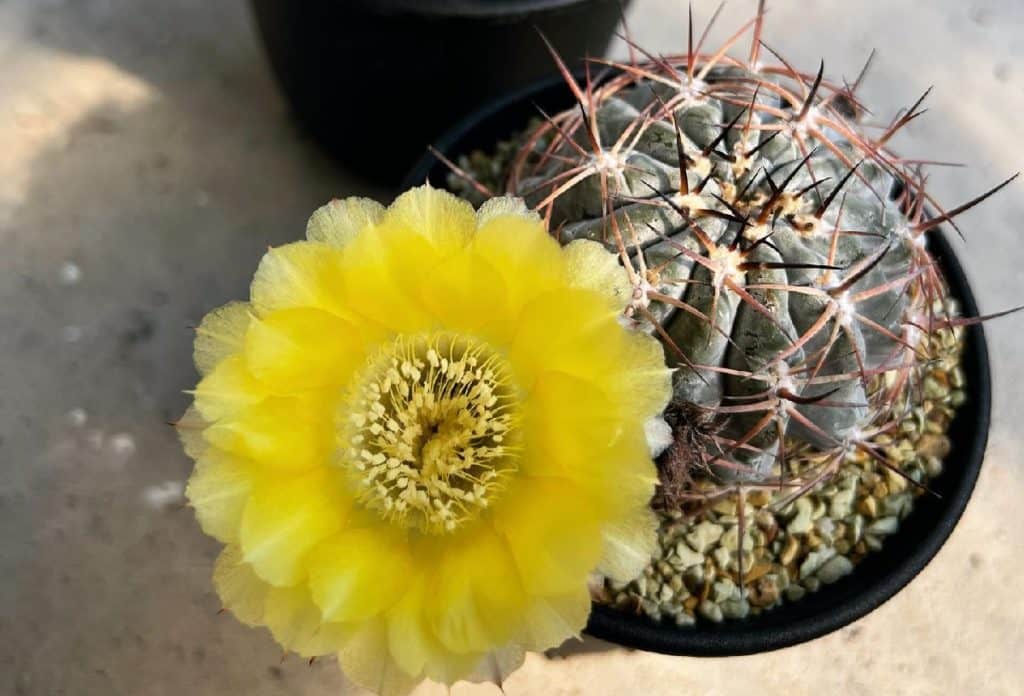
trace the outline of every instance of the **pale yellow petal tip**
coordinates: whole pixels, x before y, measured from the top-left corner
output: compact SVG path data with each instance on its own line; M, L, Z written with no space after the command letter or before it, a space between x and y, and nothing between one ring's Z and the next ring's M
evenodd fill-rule
M195 365L200 374L205 375L212 371L222 360L231 354L240 350L251 318L251 307L247 302L233 301L207 312L196 329L193 355Z
M309 219L306 228L307 240L325 243L340 249L347 245L354 237L366 228L378 223L386 210L380 203L367 198L351 197L349 198L332 200L315 211Z
M207 445L202 433L209 424L199 413L194 404L190 404L184 413L174 424L178 437L187 456L194 460L198 460L207 449Z
M384 212L382 222L404 227L414 230L431 241L436 245L461 244L468 242L477 226L476 213L471 204L448 191L434 188L428 184L410 189L398 196Z
M607 297L618 311L624 309L631 300L632 288L627 272L619 262L618 256L610 252L600 243L590 240L581 239L570 242L564 249L568 275L572 286L596 291Z
M623 583L628 582L639 576L651 561L658 549L657 532L658 521L653 511L649 507L635 512L632 518L606 528L604 532L605 554L597 571L616 582Z
M482 228L492 220L502 217L514 217L523 218L532 223L542 223L541 218L538 213L529 209L523 199L511 196L498 196L485 201L476 212L478 228Z
M655 459L673 444L674 440L674 435L671 427L660 414L647 420L644 424L644 431L651 458Z
M480 683L491 683L501 686L509 676L521 666L525 659L525 652L521 646L513 644L493 651L482 658L472 672L465 677L465 681Z

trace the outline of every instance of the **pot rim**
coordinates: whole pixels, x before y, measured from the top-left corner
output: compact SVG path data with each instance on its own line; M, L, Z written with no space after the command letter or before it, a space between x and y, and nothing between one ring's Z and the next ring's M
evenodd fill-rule
M935 557L952 532L966 508L982 466L989 431L991 407L991 372L984 330L981 324L964 327L964 350L961 363L967 377L967 400L958 410L948 432L952 445L941 474L928 483L942 497L920 496L897 533L887 538L881 549L866 556L848 576L795 602L787 602L756 617L713 624L701 621L689 628L623 612L594 603L585 632L595 637L629 647L675 655L702 656L746 655L780 649L821 637L860 619L897 594ZM538 104L551 114L569 107L574 103L560 76L553 76L491 101L455 124L434 143L437 151L453 160L475 149L491 146L526 126ZM926 242L964 316L979 316L978 307L965 273L945 233L930 231ZM429 151L412 168L403 181L403 190L427 181L443 188L448 169Z
M555 11L596 2L605 2L609 0L361 0L360 4L375 14L386 15L401 14L425 17L449 17L491 19L501 19L513 16L520 16L542 12Z

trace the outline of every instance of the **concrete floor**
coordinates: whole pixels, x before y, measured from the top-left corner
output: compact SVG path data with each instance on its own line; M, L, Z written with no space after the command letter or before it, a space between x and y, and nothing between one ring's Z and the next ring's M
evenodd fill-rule
M202 535L180 496L190 466L165 421L180 414L193 381L190 326L210 307L241 296L265 246L296 238L310 210L331 196L384 193L333 166L297 129L268 72L241 1L5 0L0 3L0 407L0 693L42 695L357 694L327 659L312 665L282 656L267 633L243 628L219 610L208 578L217 545ZM996 379L994 421L986 465L971 507L939 558L899 596L859 623L813 643L753 658L681 659L619 649L592 640L553 659L533 655L505 686L508 694L1021 694L1024 612L1019 580L1024 570L1024 527L1020 522L1024 403L1019 346L1024 320L1016 316L988 326ZM823 52L830 75L853 75L872 46L881 51L862 96L886 118L935 83L930 115L915 123L897 143L902 152L969 163L972 168L937 171L933 190L950 206L971 197L1024 166L1019 115L1024 111L1024 7L1013 0L780 1L773 3L766 40L811 70ZM984 311L1021 304L1024 275L1024 185L1019 182L962 220L969 242L960 245ZM635 0L629 14L634 35L654 50L684 49L685 5L681 0ZM744 0L726 7L717 36L738 25L755 4ZM498 693L495 688L458 685L452 694ZM697 1L698 18L710 16L712 1Z

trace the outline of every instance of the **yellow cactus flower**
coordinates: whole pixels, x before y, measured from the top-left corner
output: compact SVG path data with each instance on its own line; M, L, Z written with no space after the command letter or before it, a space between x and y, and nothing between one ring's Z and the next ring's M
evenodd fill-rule
M645 424L662 411L670 394L670 377L658 342L619 323L630 287L614 256L594 242L575 242L562 249L519 199L495 198L477 210L446 192L422 186L399 197L389 208L358 197L333 201L313 213L305 240L268 250L255 273L249 302L232 303L208 313L198 328L194 357L202 378L179 428L186 450L197 463L186 492L203 530L225 544L213 580L226 608L247 625L266 626L285 648L305 656L336 654L350 679L383 693L405 693L421 680L501 679L521 662L523 650L543 650L579 633L589 614L588 576L595 571L626 581L641 571L655 545L654 521L648 506L657 478L645 437Z

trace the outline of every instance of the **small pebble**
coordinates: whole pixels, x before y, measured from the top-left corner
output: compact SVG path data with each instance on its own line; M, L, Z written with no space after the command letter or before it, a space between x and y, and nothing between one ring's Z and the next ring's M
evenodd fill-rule
M800 579L803 580L812 575L828 560L835 555L835 550L830 547L823 547L818 550L810 552L800 566L799 575Z
M825 540L831 541L834 537L836 525L832 518L828 517L823 517L816 520L814 527Z
M731 579L725 578L715 582L712 587L712 597L715 602L719 604L726 600L733 598L734 593L738 593L738 589Z
M695 617L691 614L683 611L673 616L675 623L679 626L691 626L695 625L696 621Z
M888 497L883 503L882 508L884 515L900 517L912 504L912 495L908 492Z
M686 539L690 546L699 553L703 553L720 539L724 531L722 526L706 521L703 521L694 528L692 532L686 535Z
M861 538L864 526L864 517L858 514L851 517L848 529L848 538L851 543L857 543Z
M737 551L739 543L739 529L738 524L729 528L722 536L719 542L722 547L730 551ZM749 529L745 530L743 545L744 550L749 550L753 549L754 543Z
M867 517L872 518L876 517L878 513L877 506L877 500L873 497L867 497L859 500L857 507L858 512Z
M853 564L848 558L842 555L835 555L823 564L817 571L816 576L822 582L826 584L830 584L849 574L853 569Z
M791 536L786 538L786 545L780 556L780 562L784 565L789 565L795 558L800 546L798 540L794 537Z
M717 604L709 600L704 600L697 606L697 612L704 618L715 623L720 623L724 617L722 608Z
M806 594L806 590L801 585L793 583L786 587L784 594L789 601L799 601Z
M829 513L832 518L839 519L846 517L852 511L856 490L850 487L849 489L841 490L836 493L831 500Z
M889 535L895 533L898 529L898 519L895 517L883 517L872 522L867 528L867 533L875 535Z
M781 589L778 576L774 574L769 574L759 579L753 586L750 596L751 603L757 606L769 606L778 601L781 593Z
M675 548L676 555L679 557L681 567L685 569L702 563L704 559L704 555L689 547L685 542L680 541Z
M750 612L750 604L745 600L742 599L738 600L729 600L722 603L721 608L722 613L726 618L735 619L742 619L747 617Z
M806 534L812 529L812 518L813 506L812 502L805 497L798 499L795 503L796 516L789 523L786 528L789 534Z

